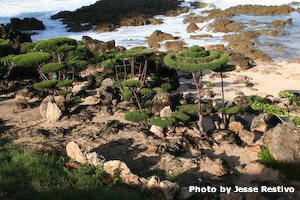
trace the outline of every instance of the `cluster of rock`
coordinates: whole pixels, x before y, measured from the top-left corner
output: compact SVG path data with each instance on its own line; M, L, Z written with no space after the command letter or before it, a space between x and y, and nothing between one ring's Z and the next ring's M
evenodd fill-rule
M93 28L92 26L100 26L95 29L95 31L101 31L99 32L108 31L113 31L118 26L135 26L151 24L157 24L161 23L161 20L157 20L153 18L154 15L163 14L167 14L171 16L180 14L180 13L189 11L188 9L179 7L179 1L169 1L157 0L153 1L141 0L129 0L123 1L113 0L101 0L92 5L83 7L73 12L65 11L59 13L50 17L53 19L62 19L63 23L68 25L66 26L70 28L70 30L75 32L80 31L89 30ZM87 25L80 25L83 23L90 23ZM100 27L107 27L104 29Z
M16 53L19 49L21 43L27 42L31 42L31 39L29 34L23 33L20 31L13 28L9 26L5 26L1 24L0 27L0 39L4 39L5 40L9 39L12 50L10 53L14 53ZM9 53L9 52L6 52L8 55Z

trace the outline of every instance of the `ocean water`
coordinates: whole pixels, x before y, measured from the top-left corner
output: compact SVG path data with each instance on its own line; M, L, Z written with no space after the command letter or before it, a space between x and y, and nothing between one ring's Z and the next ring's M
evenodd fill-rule
M138 46L148 46L145 37L149 36L156 30L160 30L164 32L172 34L174 36L178 36L189 46L198 45L203 46L207 45L222 44L227 45L221 40L225 33L214 33L205 29L197 31L194 33L187 33L185 28L189 25L183 23L183 19L191 12L201 15L201 12L207 9L195 9L190 6L190 2L194 2L196 0L187 0L181 5L190 7L190 12L176 17L155 16L155 18L163 19L165 23L158 25L151 25L135 27L120 27L118 31L106 33L100 33L92 31L88 31L77 33L67 32L66 26L59 20L51 20L50 16L60 11L68 10L73 11L83 6L87 6L96 2L96 0L42 0L0 0L0 24L6 24L10 22L10 18L15 17L22 19L26 17L33 17L43 21L46 29L42 31L34 31L39 34L32 35L32 41L64 36L80 40L84 35L103 41L115 40L117 46L122 46L128 49ZM250 20L254 20L258 22L267 23L263 25L249 25L240 31L251 30L258 30L264 28L270 28L269 23L275 20L282 20L293 19L293 24L286 26L281 29L291 34L287 36L268 37L266 36L259 36L256 41L256 47L270 55L274 61L300 58L300 13L293 12L288 15L264 16L253 16L245 14L231 18L239 22L247 22ZM286 0L269 0L265 1L253 0L244 0L238 3L234 0L200 0L202 2L215 4L217 8L225 9L240 4L275 5L287 4L291 2ZM190 35L199 35L202 34L210 34L214 38L194 39L189 39ZM197 24L200 29L215 20L211 20L206 22ZM159 50L166 50L163 41ZM277 47L284 51L277 51ZM271 43L275 45L272 46L268 45Z

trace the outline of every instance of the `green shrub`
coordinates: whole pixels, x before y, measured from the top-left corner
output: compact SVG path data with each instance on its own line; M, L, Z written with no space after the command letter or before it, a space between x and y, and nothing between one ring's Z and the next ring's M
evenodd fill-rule
M300 125L300 117L293 117L289 120L293 122L298 126Z
M17 66L21 66L25 67L34 66L40 63L46 62L51 59L51 54L44 52L32 52L30 53L18 55L13 58L13 63Z
M250 101L256 101L260 102L263 101L263 98L259 96L253 95L249 95L251 96L247 96L247 100Z
M180 112L187 113L187 114L192 115L196 115L194 116L198 115L198 105L196 104L185 104L187 105L182 105L177 107L179 113ZM203 105L201 105L201 112L206 112L205 106Z
M85 67L88 63L88 61L82 60L75 60L70 62L69 63L68 61L67 66L72 67L70 66L75 66L81 68Z
M59 47L58 47L56 51L59 52L65 52L70 51L76 49L76 46L74 45L63 45Z
M161 85L161 88L163 92L170 92L172 89L172 87L170 83L165 83Z
M122 86L124 87L128 87L132 88L137 87L141 85L141 82L138 80L130 79L132 80L126 80L122 82Z
M289 92L288 92L283 91L279 92L279 94L281 97L290 99L293 105L296 105L300 103L300 98L298 97L296 97L298 96L294 94Z
M81 102L81 98L77 97L73 97L66 100L66 102L67 105L72 105L77 104Z
M124 119L130 121L136 122L141 121L147 119L152 112L151 111L143 110L143 114L140 110L135 110L133 111L128 112L124 115Z
M147 95L147 94L151 94L153 91L149 88L142 88L139 92L142 94Z
M48 88L52 88L59 82L56 80L48 80L50 81L46 81L38 82L33 84L33 87L38 90L43 90Z
M65 96L71 93L71 91L69 90L63 90L59 91L55 94L58 95Z
M24 44L23 42L20 46L20 53L24 54L29 52L30 50L34 48L34 44L31 42L25 42Z
M69 79L71 80L65 80L58 83L57 83L56 87L64 87L72 85L72 84L74 81L74 79Z
M277 106L268 104L261 102L256 101L254 102L249 106L254 110L259 110L266 113L271 114L288 115L288 111L287 110L282 108L278 108Z
M151 107L153 105L153 101L151 100L147 100L145 104L146 104L146 107Z
M171 126L177 121L176 118L172 117L157 117L155 118L151 118L150 121L151 124L154 125L162 127L166 127Z
M43 73L58 72L56 71L62 70L65 66L61 64L57 63L49 63L41 67Z
M190 118L190 116L182 112L177 111L175 112L171 115L177 119L181 120L182 121L188 121Z
M216 104L216 105L212 107L214 111L218 111L221 107L221 105L220 104Z
M124 92L123 98L124 100L128 100L133 96L133 92L129 89L125 89Z
M226 114L230 114L228 115L233 114L237 114L241 109L241 107L239 106L232 106L234 107L230 107L222 108L218 109L218 112Z
M77 43L77 41L76 40L65 37L60 37L56 38L53 38L45 40L41 40L36 42L35 45L36 50L38 51L43 50L41 51L52 53L52 52L56 52L59 47L65 45L76 45Z

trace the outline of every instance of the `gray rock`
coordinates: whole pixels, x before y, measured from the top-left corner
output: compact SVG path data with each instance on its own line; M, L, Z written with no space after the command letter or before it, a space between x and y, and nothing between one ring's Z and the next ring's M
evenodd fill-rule
M264 114L261 114L253 118L253 119L250 126L250 130L253 131L266 132L267 128L267 123L265 122L269 120L271 116L270 116L266 113L262 113Z
M164 180L159 183L160 190L163 192L166 199L167 200L172 200L177 192L179 191L180 187L177 183L173 183L167 180Z
M242 141L248 144L248 145L252 145L255 138L255 134L256 133L245 130L241 130L243 131L239 132L239 134L238 134Z
M223 130L216 130L212 135L212 137L216 142L221 143L226 143L235 144L236 142L234 135L234 134L229 131Z
M271 129L264 133L263 138L262 136L261 140L265 146L266 145L269 148L270 152L274 157L277 161L281 162L292 163L299 163L300 161L300 129L298 128L289 128L291 127L284 125L286 124L278 124L276 127Z
M98 89L97 94L100 98L103 105L110 105L113 99L113 93L114 95L113 87L115 83L115 81L110 78L103 79L101 87Z
M165 137L164 136L163 132L163 128L155 125L152 125L150 129L150 132L154 133L155 135L161 138Z
M170 106L167 106L163 108L160 112L160 117L171 117L172 115L172 111Z
M159 113L163 108L167 106L171 106L170 94L165 92L159 92L154 96L153 101L152 111L155 113Z

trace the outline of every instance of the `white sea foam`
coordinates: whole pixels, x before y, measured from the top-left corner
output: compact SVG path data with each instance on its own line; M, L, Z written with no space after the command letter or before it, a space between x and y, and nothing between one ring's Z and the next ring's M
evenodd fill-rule
M47 30L39 31L34 31L39 34L31 36L33 41L63 36L81 40L82 36L86 35L96 39L104 41L115 40L117 45L129 49L136 46L148 46L147 42L145 37L150 36L156 29L180 37L188 46L197 45L203 46L206 45L212 45L222 43L222 37L225 33L217 33L209 32L207 29L199 30L194 33L187 33L186 28L189 24L184 24L183 19L190 13L186 13L176 17L155 16L155 18L160 18L164 20L164 23L159 25L151 25L135 27L120 27L117 32L99 33L92 31L86 31L77 33L67 32L66 26L59 20L51 20L50 16L60 11L66 10L73 11L83 6L87 6L96 2L96 0L42 0L44 1L36 0L1 0L0 13L0 23L6 24L10 22L10 18L17 17L22 19L25 17L34 17L43 22ZM267 52L274 60L279 59L290 59L299 57L300 49L300 13L294 12L288 15L266 16L256 16L244 15L236 16L232 18L238 22L247 22L251 19L260 22L268 23L264 25L248 26L243 30L257 30L263 28L270 28L268 24L275 20L286 20L293 17L293 24L282 28L282 30L289 32L290 36L272 37L260 36L257 40L260 49ZM240 4L251 4L278 5L287 4L291 2L286 0L269 0L265 1L251 0L243 0L241 3L234 0L187 0L181 5L191 7L190 11L200 15L204 9L194 9L190 6L189 2L199 1L209 3L214 3L219 8L223 9ZM276 51L267 45L269 43L279 43L283 45L283 48L288 54ZM190 35L200 35L202 34L210 34L214 38L190 39ZM213 22L213 20L203 23L197 23L200 29ZM164 50L164 41L162 47L160 50Z

